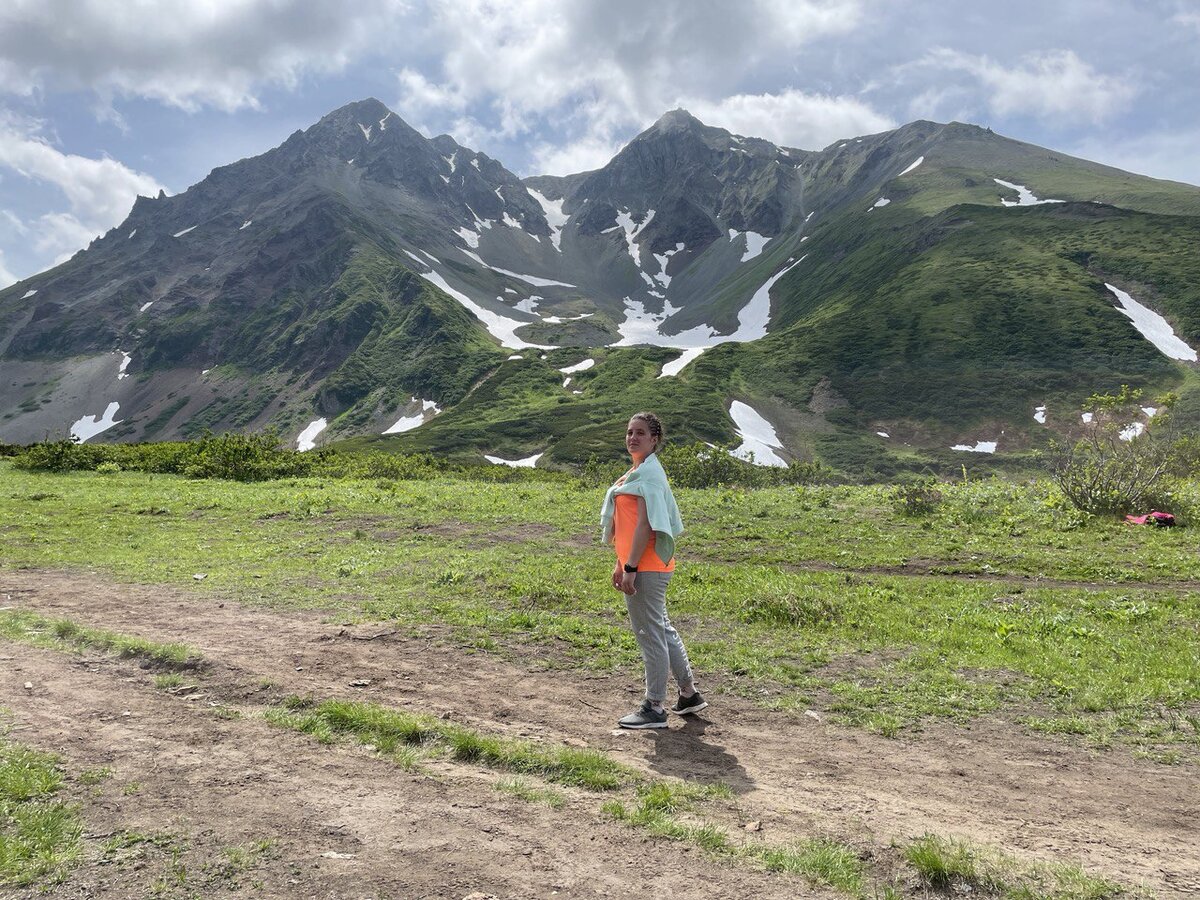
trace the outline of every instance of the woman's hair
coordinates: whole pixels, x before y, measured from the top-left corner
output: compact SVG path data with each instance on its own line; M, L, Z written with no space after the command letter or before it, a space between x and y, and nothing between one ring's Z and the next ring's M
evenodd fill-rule
M648 412L639 412L631 416L631 420L637 419L645 422L650 433L656 439L655 448L655 452L660 449L665 440L665 433L661 421L654 413Z

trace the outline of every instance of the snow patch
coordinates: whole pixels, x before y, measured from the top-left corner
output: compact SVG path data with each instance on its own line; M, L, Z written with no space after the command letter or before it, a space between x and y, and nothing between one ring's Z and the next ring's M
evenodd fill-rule
M471 165L478 171L480 171L480 166L478 158L472 158Z
M890 438L889 432L881 431L876 431L875 434L880 437L885 438Z
M996 450L998 441L979 441L973 446L962 444L958 444L951 447L951 449L957 451L993 454Z
M545 299L538 295L533 295L520 301L514 305L514 308L520 311L533 314L540 301Z
M640 247L636 242L637 237L644 228L649 225L655 215L655 209L650 209L640 224L634 223L631 213L627 210L618 212L616 219L618 225L624 232L629 254L637 267L641 269L640 254Z
M532 468L536 466L537 461L544 455L544 451L526 458L517 460L509 460L494 456L484 454L485 459L494 464L507 466L515 468L524 467Z
M132 359L132 355L123 351L119 350L117 352L121 353L123 358L119 366L117 378L120 380L129 377L126 371Z
M384 117L379 120L378 125L381 132L386 131L386 122L392 114L390 110Z
M172 235L175 239L183 236L194 230L198 226L194 225L175 233Z
M507 226L512 228L521 229L523 228L521 222L509 215L507 211L504 211L502 218L502 223Z
M562 212L564 199L550 200L538 191L531 189L526 190L541 206L551 232L551 241L556 251L561 252L560 242L562 229L570 218Z
M1145 424L1141 422L1135 422L1130 424L1120 431L1119 438L1123 441L1129 442L1143 434L1145 430Z
M38 292L37 289L31 289L24 294L21 298L23 300L27 299L33 296Z
M1001 198L1001 204L1007 207L1020 206L1028 206L1055 203L1062 203L1066 201L1051 199L1039 199L1025 186L1004 181L998 178L993 178L994 182L1018 193L1018 199L1014 201Z
M372 131L372 126L365 126L359 123L359 127L363 134L365 139L369 141L371 137Z
M149 301L143 304L142 304L139 310L139 313L143 313L151 307L155 301Z
M908 174L914 170L924 162L924 156L920 156L919 158L898 174L898 177Z
M253 220L246 220L239 228L239 230L243 230L248 227L252 224Z
M1089 424L1093 422L1094 416L1093 412L1085 412L1081 414L1081 421L1085 424Z
M783 448L772 424L750 406L740 401L732 401L729 413L735 424L738 435L744 442L730 453L734 456L748 461L753 453L753 463L761 466L786 467L787 463L773 451Z
M883 207L891 203L890 199L884 197L880 197L873 205L868 211L868 212L874 209Z
M418 264L424 266L428 264L415 254L408 250L404 250L403 252Z
M81 443L85 442L92 437L118 424L124 420L115 420L115 416L119 408L119 403L115 401L108 404L102 416L91 415L82 417L73 424L70 429L71 436Z
M433 283L458 301L478 318L489 332L501 342L502 346L512 349L522 349L530 347L545 349L557 349L552 345L534 344L523 340L515 335L515 330L530 323L499 315L477 304L466 295L450 286L442 275L435 270L428 273L419 273L421 277Z
M458 151L457 150L449 157L442 157L449 164L452 175L456 170L456 160Z
M749 302L739 313L737 331L724 340L733 341L752 341L766 336L770 312L770 290L779 280L807 258L807 254L771 277L758 289Z
M1162 316L1141 304L1126 292L1106 282L1105 287L1115 295L1121 305L1119 311L1129 318L1136 329L1166 356L1173 359L1196 362L1198 358L1197 352L1176 335L1170 325Z
M744 263L756 257L762 253L764 247L772 239L751 231L745 233L747 248L740 261Z
M136 228L132 230L128 236L129 239L132 239L137 232Z
M1158 413L1158 408L1154 407L1142 407L1142 412L1149 418L1153 417Z
M1040 424L1046 424L1046 414L1047 406L1040 406L1035 408L1034 415L1034 420Z
M664 364L658 378L669 377L675 377L688 365L702 354L708 348L702 347L695 347L685 349L678 358Z
M514 354L507 357L507 361L522 360L525 358L520 354Z
M458 235L462 240L466 244L473 249L478 249L480 240L480 234L469 230L464 227L460 227L453 232Z
M595 360L591 358L587 358L580 362L571 366L560 368L559 371L565 374L575 373L585 371L592 368L595 364Z
M300 452L306 452L312 449L315 445L315 440L319 433L327 427L327 421L325 418L319 418L310 423L297 437L297 450Z
M402 417L381 434L389 434L400 433L412 430L420 426L432 416L425 415L432 411L433 415L437 415L441 410L434 401L419 399L415 396L410 400L413 405L421 403L421 409L413 415Z

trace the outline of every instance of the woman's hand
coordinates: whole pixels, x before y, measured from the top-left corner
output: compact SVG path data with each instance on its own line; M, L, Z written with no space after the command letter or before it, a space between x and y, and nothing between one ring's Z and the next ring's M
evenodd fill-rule
M631 595L636 593L636 577L637 573L629 572L624 572L622 568L621 575L621 579L620 590L627 595Z
M622 563L618 560L614 568L611 578L611 584L614 589L623 591L623 575L624 575Z

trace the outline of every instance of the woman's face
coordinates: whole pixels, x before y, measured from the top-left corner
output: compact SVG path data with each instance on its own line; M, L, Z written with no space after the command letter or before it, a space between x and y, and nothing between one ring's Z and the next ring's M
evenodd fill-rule
M626 446L630 455L636 459L643 459L655 450L656 440L651 433L648 423L644 420L639 418L633 418L628 423L626 435Z

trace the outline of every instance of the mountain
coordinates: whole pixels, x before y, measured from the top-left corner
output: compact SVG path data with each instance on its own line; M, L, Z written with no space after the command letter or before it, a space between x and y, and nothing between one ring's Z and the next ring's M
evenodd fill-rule
M547 456L541 464L577 462L621 450L611 436L634 406L663 410L679 438L726 442L765 427L782 459L818 458L847 472L884 473L959 465L965 456L949 447L997 444L998 458L1041 446L1053 434L1077 427L1081 399L1123 383L1181 393L1180 415L1200 421L1195 363L1169 357L1131 325L1119 291L1193 348L1200 346L1200 188L1146 178L1011 140L970 124L919 122L808 152L706 126L682 109L668 112L597 171L520 179L498 162L443 135L428 140L374 99L341 107L261 156L224 166L177 197L138 198L127 220L65 263L0 292L0 440L21 442L74 432L93 440L145 440L274 427L287 438L437 451L467 458ZM767 421L734 424L735 399Z

